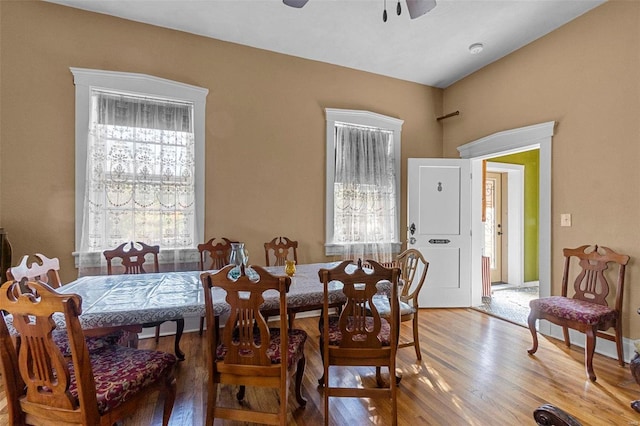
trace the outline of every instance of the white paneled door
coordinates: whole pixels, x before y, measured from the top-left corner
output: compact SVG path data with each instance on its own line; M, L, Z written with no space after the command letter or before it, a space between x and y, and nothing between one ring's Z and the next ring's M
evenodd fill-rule
M419 298L419 307L467 307L471 305L471 165L470 160L409 158L408 163L408 193L407 248L417 248L429 263L427 278Z

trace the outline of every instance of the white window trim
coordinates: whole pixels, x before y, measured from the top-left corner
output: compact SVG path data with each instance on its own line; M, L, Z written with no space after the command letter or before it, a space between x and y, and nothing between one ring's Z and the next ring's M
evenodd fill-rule
M343 245L334 243L334 188L335 166L335 155L336 145L334 135L335 123L339 122L385 129L393 132L397 195L396 200L396 210L398 214L396 222L396 235L399 240L400 219L401 179L401 131L404 120L367 111L326 108L326 196L325 227L325 255L330 256L343 254ZM399 252L401 245L400 240L393 243L395 252Z
M75 112L76 120L75 139L76 137L75 154L76 163L75 172L75 249L74 256L77 264L80 247L82 227L86 176L86 167L90 103L90 94L92 89L102 89L114 91L122 91L144 96L165 98L185 101L194 103L195 173L195 237L197 241L204 241L205 169L204 165L205 143L205 108L208 89L144 74L87 69L70 67L74 80L76 91ZM183 250L189 252L197 251L195 247ZM172 259L166 262L173 262L173 256L160 256ZM173 253L180 250L169 250Z

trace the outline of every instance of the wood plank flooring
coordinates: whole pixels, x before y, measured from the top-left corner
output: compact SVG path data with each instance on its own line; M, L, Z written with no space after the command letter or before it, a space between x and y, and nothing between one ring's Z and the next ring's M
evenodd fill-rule
M532 411L544 403L552 403L571 413L585 425L640 425L640 415L630 408L630 401L640 398L640 385L635 383L627 366L619 367L616 360L595 354L594 367L599 380L593 384L587 379L584 370L582 348L566 349L563 342L540 336L540 346L534 358L525 352L531 345L531 336L527 329L471 309L429 309L420 311L420 331L423 359L417 363L413 348L401 349L398 356L398 369L403 376L398 395L398 424L406 425L534 425ZM178 392L170 425L175 426L198 426L203 424L207 374L203 344L206 340L195 333L184 334L182 346L187 358L177 369ZM300 408L291 395L288 423L292 425L322 425L322 392L316 385L322 369L318 346L317 318L296 318L296 326L310 333L306 348L307 360L303 392L308 401L306 408ZM390 425L390 403L385 400L345 398L331 398L331 425ZM125 426L161 425L162 404L154 395L135 417L124 421ZM375 371L367 369L343 369L333 376L337 380L369 386L375 386ZM274 407L278 402L276 392L247 389L246 407ZM151 338L141 341L140 347L172 351L173 336L162 337L158 346ZM224 386L218 393L225 403L235 404L235 389ZM7 425L6 401L0 388L0 425ZM217 420L214 425L229 425L240 424ZM403 325L402 333L410 334L410 327Z

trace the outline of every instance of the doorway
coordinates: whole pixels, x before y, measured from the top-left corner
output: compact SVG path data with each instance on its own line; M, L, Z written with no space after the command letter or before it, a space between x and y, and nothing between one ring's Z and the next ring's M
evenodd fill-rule
M539 150L538 202L537 209L538 214L537 245L535 249L538 255L536 268L538 276L540 298L550 295L551 269L551 144L556 122L552 121L496 133L464 145L458 148L461 158L477 162L505 155L537 149ZM472 306L478 306L482 304L482 271L481 267L484 237L484 224L481 219L481 197L483 189L482 179L476 179L472 177L473 190L472 197L476 197L472 210L473 216L472 235L481 235L483 238L474 238L472 244ZM543 323L538 325L541 333L546 334L550 333L550 325Z
M485 192L485 236L484 255L490 259L491 284L489 294L483 294L482 303L478 309L520 325L526 325L530 300L538 297L537 254L536 250L538 213L536 206L538 198L539 153L536 149L519 153L496 157L487 160L486 165ZM525 178L528 182L525 187ZM527 264L529 270L525 271Z

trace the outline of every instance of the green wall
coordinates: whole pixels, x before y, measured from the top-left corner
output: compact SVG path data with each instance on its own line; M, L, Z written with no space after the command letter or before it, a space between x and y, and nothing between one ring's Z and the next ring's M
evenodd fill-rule
M524 278L525 282L536 281L539 279L538 268L538 223L539 201L539 149L489 159L486 161L524 165Z

